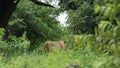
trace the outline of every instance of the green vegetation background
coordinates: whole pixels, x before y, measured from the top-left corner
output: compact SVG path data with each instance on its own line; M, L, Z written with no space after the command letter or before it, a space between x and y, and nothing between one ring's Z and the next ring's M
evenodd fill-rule
M120 64L120 0L68 0L60 0L59 4L61 8L51 8L38 6L32 3L27 0L24 0L20 2L16 11L12 16L10 22L10 36L8 40L6 41L2 41L2 35L4 34L4 30L0 28L0 68L64 68L70 65L70 64L74 64L79 65L80 68L119 68ZM48 40L65 40L67 41L66 45L66 49L64 51L60 51L57 49L55 49L51 52L47 54L44 51L44 42ZM66 23L70 25L66 27L62 27L58 21L54 18L57 17L62 11L67 11L69 17ZM49 3L51 2L50 0Z

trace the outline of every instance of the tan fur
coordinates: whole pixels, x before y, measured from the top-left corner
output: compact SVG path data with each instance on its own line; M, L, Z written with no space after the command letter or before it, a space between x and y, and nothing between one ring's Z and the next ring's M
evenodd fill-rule
M65 41L49 41L45 42L45 51L48 52L52 51L53 47L56 47L62 50L65 48Z

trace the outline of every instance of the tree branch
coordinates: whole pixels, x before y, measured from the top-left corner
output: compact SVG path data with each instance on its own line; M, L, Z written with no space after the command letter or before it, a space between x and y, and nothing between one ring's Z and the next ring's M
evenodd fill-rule
M18 4L20 0L17 0L15 4Z
M55 7L49 4L46 4L37 0L30 0L33 2L38 5L45 6L46 7L50 7L55 8Z

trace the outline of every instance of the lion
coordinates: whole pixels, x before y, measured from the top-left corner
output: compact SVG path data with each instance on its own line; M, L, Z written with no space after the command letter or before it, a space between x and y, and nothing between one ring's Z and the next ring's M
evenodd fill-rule
M65 49L65 45L66 41L46 41L45 44L45 52L49 52L53 50L53 47L60 48L58 49L64 50Z

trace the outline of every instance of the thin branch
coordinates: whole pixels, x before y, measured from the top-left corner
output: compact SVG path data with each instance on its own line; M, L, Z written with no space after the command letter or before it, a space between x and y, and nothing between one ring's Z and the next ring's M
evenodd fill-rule
M44 3L37 0L30 0L33 2L38 5L45 6L46 7L50 7L55 8L55 7L49 4Z
M15 4L18 4L20 0L17 0Z

